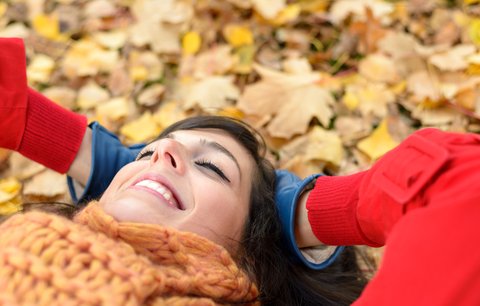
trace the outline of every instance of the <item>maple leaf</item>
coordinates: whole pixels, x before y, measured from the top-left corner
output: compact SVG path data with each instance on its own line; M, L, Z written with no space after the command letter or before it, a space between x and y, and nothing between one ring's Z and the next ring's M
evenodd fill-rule
M317 118L324 127L327 127L333 115L332 107L335 102L330 92L317 84L321 82L322 76L318 73L288 74L272 70L255 64L255 68L262 77L261 81L247 87L236 106L247 114L251 114L263 117L272 117L267 129L271 136L278 137L289 138L296 134L303 133L307 131L310 122L313 118Z

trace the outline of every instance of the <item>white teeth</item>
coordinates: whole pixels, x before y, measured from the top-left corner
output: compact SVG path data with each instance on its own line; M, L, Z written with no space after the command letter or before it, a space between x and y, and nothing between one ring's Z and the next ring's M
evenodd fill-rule
M154 190L162 195L165 199L166 200L171 203L177 207L179 207L178 203L175 200L171 192L168 188L161 184L155 181L150 180L146 179L148 180L143 180L135 184L135 186L141 186Z

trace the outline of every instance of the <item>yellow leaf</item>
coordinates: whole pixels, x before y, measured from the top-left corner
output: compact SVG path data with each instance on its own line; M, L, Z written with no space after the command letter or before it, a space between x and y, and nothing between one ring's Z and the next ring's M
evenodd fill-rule
M355 110L358 106L360 102L356 95L351 92L352 91L347 91L343 97L342 100L349 110Z
M172 124L186 118L186 115L180 107L178 101L168 101L170 102L165 102L161 104L160 108L154 113L153 117L156 122L162 129L167 127Z
M8 215L16 212L20 210L22 202L21 200L20 191L22 186L20 182L16 179L12 177L4 179L0 179L0 215Z
M161 128L157 123L151 113L152 112L147 111L139 118L125 125L120 129L120 133L125 136L131 141L135 143L145 142L154 138L158 136L161 130Z
M241 74L248 74L252 72L253 67L253 63L256 49L255 46L251 45L246 45L236 49L233 56L235 63L233 69L234 72Z
M37 54L31 61L27 69L28 80L32 82L36 82L47 83L49 80L52 72L55 67L55 61L51 58L47 56L42 54Z
M17 179L10 177L11 178L1 179L0 182L0 203L6 202L11 200L17 196L18 195L21 188L21 184Z
M0 17L2 17L5 13L6 12L8 7L7 8L7 3L3 3L5 2L1 3L0 4Z
M54 40L65 40L67 37L60 33L60 29L59 24L58 17L55 15L50 16L46 15L38 15L33 18L32 24L35 31L42 36Z
M244 118L244 113L236 107L232 106L228 107L226 107L217 112L217 115L229 117L241 120Z
M227 25L224 30L224 36L227 41L231 46L235 47L239 47L245 45L252 45L254 41L253 36L253 35L250 29L246 27L237 25Z
M6 202L0 203L0 215L10 215L17 212L21 210L22 206L22 202L20 197L16 197L11 200Z
M480 45L480 19L473 19L475 20L471 21L468 31L469 35L471 39L477 46Z
M191 55L196 54L199 50L201 46L201 37L199 33L194 31L189 31L183 36L182 41L182 46L183 54L187 55Z
M375 160L377 159L398 145L398 143L393 139L388 130L387 120L386 122L385 118L378 127L374 130L370 136L362 140L357 144L357 148L367 155L368 155L371 160Z
M299 4L290 4L280 11L277 15L272 21L271 19L271 23L278 26L290 22L294 20L299 16L301 12L301 8Z
M463 1L465 5L470 5L480 3L480 0L465 0Z
M102 122L101 118L106 118L110 120L117 121L127 116L128 114L128 103L126 97L117 97L112 99L105 103L103 103L96 108L96 112L100 122Z

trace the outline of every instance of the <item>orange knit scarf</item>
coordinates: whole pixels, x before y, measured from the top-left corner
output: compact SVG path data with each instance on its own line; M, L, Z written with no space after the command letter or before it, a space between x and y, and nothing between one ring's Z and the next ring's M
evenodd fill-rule
M224 304L257 305L258 290L248 277L235 263L225 249L197 235L157 225L117 222L93 201L71 221L58 216L37 212L16 215L0 225L0 305L211 305Z

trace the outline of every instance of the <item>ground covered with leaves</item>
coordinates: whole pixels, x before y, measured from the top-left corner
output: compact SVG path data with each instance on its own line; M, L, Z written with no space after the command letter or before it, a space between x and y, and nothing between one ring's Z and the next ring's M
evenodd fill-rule
M425 0L397 1L363 0L306 0L302 1L270 0L9 0L0 2L0 37L22 37L27 45L28 78L31 85L64 107L83 114L119 134L124 143L148 142L165 127L179 119L200 114L221 114L243 119L261 131L268 144L270 157L277 167L290 169L302 177L312 173L346 174L365 169L417 128L431 126L451 131L480 132L480 102L480 5L475 0L455 1ZM65 177L27 160L15 153L0 149L0 215L17 211L24 201L69 201Z

